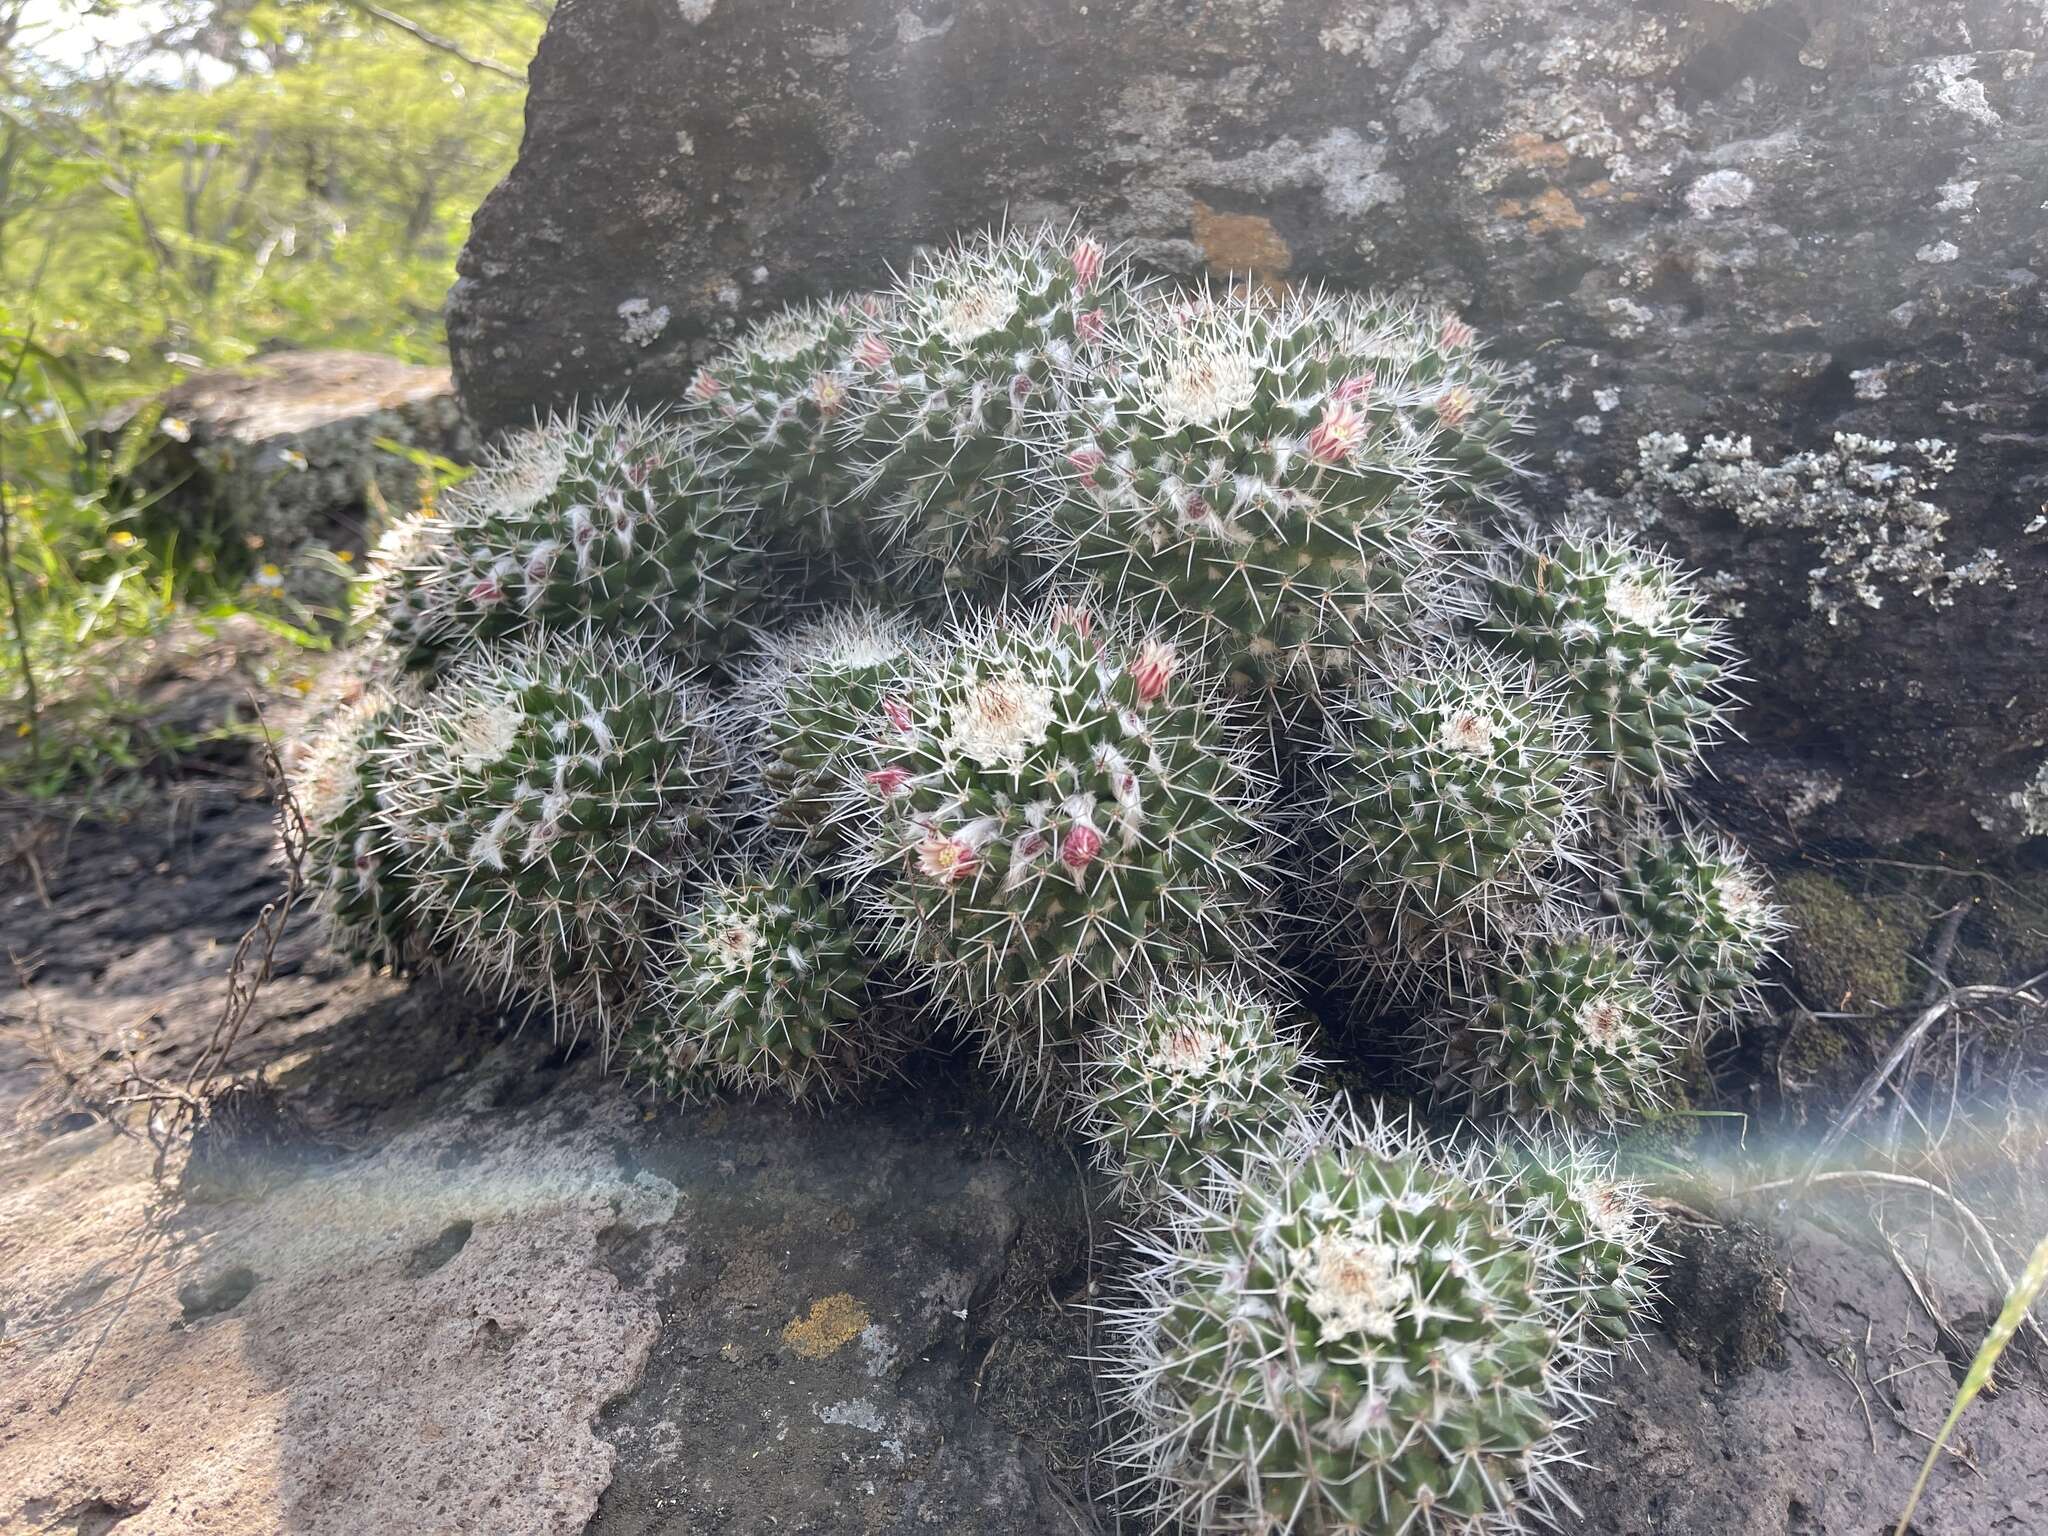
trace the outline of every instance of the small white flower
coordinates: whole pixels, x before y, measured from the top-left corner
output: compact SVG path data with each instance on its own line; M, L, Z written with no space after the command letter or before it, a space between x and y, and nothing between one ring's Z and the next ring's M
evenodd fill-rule
M1337 1230L1320 1233L1299 1261L1306 1272L1297 1271L1304 1302L1317 1319L1326 1340L1360 1334L1383 1338L1391 1338L1407 1291L1396 1250L1389 1245L1371 1242Z
M1658 583L1646 573L1621 574L1608 581L1606 589L1606 605L1609 611L1624 621L1642 628L1656 628L1669 620L1670 612L1667 596Z
M946 340L957 346L966 346L982 336L998 329L1017 311L1018 297L1013 285L995 281L987 281L966 287L941 301L933 318L935 327Z
M1052 689L1014 672L976 684L954 711L947 747L986 768L1019 761L1030 748L1046 740L1053 718Z
M1492 755L1494 743L1500 732L1498 724L1487 714L1471 708L1457 708L1447 714L1439 728L1439 743L1446 750L1474 757L1488 757Z

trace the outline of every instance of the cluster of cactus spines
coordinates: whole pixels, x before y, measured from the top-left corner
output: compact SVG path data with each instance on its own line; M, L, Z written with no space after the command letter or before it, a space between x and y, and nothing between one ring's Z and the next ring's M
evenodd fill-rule
M1150 1265L1112 1312L1114 1360L1128 1427L1117 1454L1151 1495L1151 1515L1203 1532L1416 1533L1516 1530L1521 1514L1548 1506L1554 1464L1567 1456L1560 1431L1575 1419L1578 1364L1535 1248L1485 1182L1464 1177L1420 1137L1382 1125L1343 1135L1302 1162L1213 1181L1149 1249Z
M838 570L859 569L870 556L866 513L854 493L857 474L842 441L862 374L885 361L879 338L886 302L877 295L796 305L760 321L695 374L685 398L685 428L704 448L722 479L745 488L759 510L770 549L804 562L807 588Z
M451 672L423 708L410 712L396 732L384 766L387 816L418 920L431 941L477 978L548 999L565 1028L595 1027L610 1046L639 1000L651 940L676 879L714 854L731 770L725 726L712 704L657 652L637 642L584 633L478 651Z
M1242 1174L1255 1149L1271 1145L1312 1121L1311 1073L1320 1065L1305 1053L1303 1031L1258 990L1222 975L1170 981L1124 1011L1091 1048L1084 1075L1085 1131L1103 1167L1136 1202L1158 1201L1169 1190L1196 1186L1212 1161Z
M1609 1129L1657 1110L1672 1080L1674 1066L1690 1038L1659 970L1638 944L1610 922L1545 911L1531 915L1521 931L1503 936L1476 969L1477 975L1441 1018L1452 1069L1473 1105L1536 1128Z
M1622 925L1640 941L1660 965L1682 1009L1703 1033L1745 1010L1754 999L1760 971L1786 929L1782 910L1773 903L1765 877L1742 847L1724 833L1681 820L1673 831L1646 817L1623 839L1608 886L1608 898Z
M753 734L752 763L761 818L767 831L779 841L795 840L815 860L825 860L842 849L847 827L835 814L849 782L861 781L896 735L883 706L904 697L928 656L930 639L907 617L852 607L830 613L771 644L735 687L735 715Z
M472 477L443 498L432 519L422 516L387 539L376 566L383 633L409 669L431 671L488 643L588 625L610 634L656 641L686 666L705 666L745 643L760 618L768 581L767 563L751 532L752 514L672 421L619 407L576 418L555 418L509 438Z
M1581 1138L1564 1135L1534 1140L1509 1136L1498 1137L1484 1154L1499 1202L1517 1223L1541 1261L1547 1285L1586 1374L1602 1369L1617 1351L1630 1350L1658 1295L1656 1272L1666 1257L1655 1243L1656 1222L1639 1185L1618 1175L1612 1154Z
M306 828L305 870L325 942L340 954L374 965L403 965L416 957L418 948L409 911L407 883L398 865L383 813L384 758L405 705L395 694L373 687L327 716L291 766L291 781Z
M1479 624L1479 633L1511 653L1529 658L1562 684L1573 710L1586 721L1615 795L1627 802L1666 792L1687 780L1705 747L1721 735L1731 710L1731 654L1721 622L1708 614L1705 597L1675 562L1610 530L1583 527L1510 543L1492 563L1485 581L1489 609Z
M1588 820L1593 781L1587 770L1584 731L1530 666L1458 641L1389 657L1326 710L1324 742L1312 766L1322 792L1310 810L1328 871L1327 892L1339 935L1363 940L1361 958L1379 968L1391 991L1419 991L1430 967L1450 965L1459 942L1484 939L1509 908L1545 895L1560 869L1576 864Z
M1088 610L1058 606L958 624L939 648L948 661L906 696L883 701L890 744L854 799L875 818L857 867L889 875L872 883L872 906L887 948L976 1025L987 1057L1019 1088L1042 1087L1059 1049L1108 1016L1115 1004L1192 965L1261 962L1261 931L1254 917L1264 883L1266 781L1231 709L1171 645L1110 634Z
M1064 459L1049 462L1062 567L1147 624L1186 628L1237 690L1313 694L1385 642L1413 640L1459 611L1452 532L1433 507L1448 482L1458 479L1442 427L1416 413L1407 368L1381 327L1347 327L1348 305L1316 296L1283 299L1250 293L1147 304L1133 326L1123 367L1102 376L1096 394L1069 413Z
M881 325L862 340L856 411L848 419L848 445L867 457L860 495L871 502L889 547L945 592L981 596L1024 589L1043 565L1042 537L1031 516L1031 471L1059 439L1070 398L1107 364L1109 339L1121 323L1136 293L1121 259L1090 237L1049 225L1037 229L996 231L920 257L892 294Z
M786 862L734 871L692 895L670 929L654 946L644 1026L658 1085L687 1098L711 1086L751 1096L770 1094L793 1100L832 1098L886 1066L895 1035L878 1020L869 991L870 966L860 951L844 900L793 864Z

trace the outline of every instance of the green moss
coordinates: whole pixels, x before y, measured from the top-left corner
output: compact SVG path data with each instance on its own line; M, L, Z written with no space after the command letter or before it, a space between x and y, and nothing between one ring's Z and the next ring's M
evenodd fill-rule
M1908 955L1922 934L1904 921L1895 904L1862 899L1840 882L1817 870L1803 869L1783 877L1777 889L1793 925L1785 953L1801 998L1817 1011L1867 1011L1898 1006L1908 1001Z

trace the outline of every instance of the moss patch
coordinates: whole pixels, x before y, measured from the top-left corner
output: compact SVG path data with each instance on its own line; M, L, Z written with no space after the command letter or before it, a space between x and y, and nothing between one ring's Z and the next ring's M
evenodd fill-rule
M1837 880L1816 870L1802 869L1784 877L1777 888L1793 924L1785 955L1801 997L1816 1011L1864 1011L1900 1006L1908 1000L1908 954L1923 934L1904 921L1895 904L1862 899Z

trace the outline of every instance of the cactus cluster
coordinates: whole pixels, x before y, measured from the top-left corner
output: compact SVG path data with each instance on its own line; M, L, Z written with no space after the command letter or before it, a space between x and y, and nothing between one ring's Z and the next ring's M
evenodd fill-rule
M743 644L764 615L769 572L740 491L720 478L672 421L617 407L575 420L556 419L507 439L473 476L443 498L434 516L402 524L380 548L376 561L378 612L389 645L406 668L431 672L487 645L589 624L599 633L657 643L685 667L707 666Z
M1621 796L1665 793L1686 781L1701 753L1722 731L1730 708L1729 651L1722 624L1707 613L1705 600L1670 560L1610 531L1576 528L1543 538L1511 542L1494 561L1485 580L1489 608L1479 624L1480 633L1510 653L1528 658L1560 683L1573 711L1585 721L1612 791Z
M1663 978L1641 949L1607 923L1549 916L1501 942L1479 967L1474 983L1455 996L1443 1023L1453 1059L1463 1067L1466 1089L1475 1104L1539 1127L1582 1126L1605 1128L1657 1109L1687 1040Z
M800 869L787 863L729 873L698 892L652 949L649 996L635 1031L634 1053L643 1055L649 1076L678 1097L716 1089L799 1100L830 1096L858 1083L886 1064L890 1036L870 1017L878 1006L869 993L870 964L857 945L845 901Z
M1584 730L1531 668L1469 643L1452 642L1392 657L1329 707L1314 770L1322 794L1308 805L1321 851L1336 938L1352 944L1393 992L1410 994L1456 970L1457 953L1497 928L1503 913L1542 896L1558 874L1578 860L1589 820L1591 786Z
M860 786L853 807L869 822L856 863L870 877L870 908L891 954L969 1018L990 1060L1011 1079L1034 1086L1061 1050L1126 999L1187 968L1258 959L1267 787L1234 713L1169 644L1116 635L1084 609L1060 606L957 625L939 648L943 663L901 697L883 701L888 746Z
M1664 558L1608 530L1508 534L1523 404L1461 318L1380 297L1146 292L1098 240L1052 228L995 232L919 258L889 291L788 308L711 355L670 414L600 409L520 433L435 510L393 530L376 561L374 648L406 690L333 718L304 768L315 894L338 948L395 962L429 954L597 1033L616 1063L666 1096L835 1100L893 1071L913 1038L903 997L960 1026L1007 1091L1087 1140L1151 1259L1111 1315L1132 1486L1190 1533L1482 1533L1544 1511L1592 1376L1648 1309L1658 1259L1646 1207L1595 1138L1658 1109L1714 1029L1746 1008L1781 922L1741 849L1687 815L1681 790L1729 715L1734 659L1697 586ZM1494 1133L1453 1144L1354 1114L1293 985L1295 963L1353 1037L1431 1043L1410 1067Z
M417 919L434 944L477 978L549 999L560 1018L610 1035L639 1002L649 946L674 883L715 852L731 765L725 729L714 705L654 652L633 642L586 633L481 651L459 663L426 704L405 716L383 758L386 820Z
M1255 1157L1313 1124L1311 1074L1319 1065L1304 1051L1302 1026L1287 1020L1262 993L1224 975L1171 981L1136 1003L1096 1045L1087 1069L1085 1131L1106 1171L1139 1200L1157 1200L1172 1190L1196 1187L1212 1162L1241 1175Z
M825 860L843 847L846 826L834 816L846 785L863 779L896 734L886 707L905 699L912 679L924 667L930 642L915 624L903 617L862 608L831 612L771 645L735 688L736 714L754 733L751 760L760 812L770 835L796 841L816 862Z
M383 813L384 789L383 762L405 707L396 695L371 687L327 716L296 756L290 770L306 832L305 856L308 882L326 944L346 957L371 964L400 966L414 958L416 948L406 877L397 865Z
M1112 1311L1128 1430L1118 1453L1152 1493L1151 1514L1207 1532L1389 1533L1507 1527L1524 1507L1543 1507L1573 1408L1577 1362L1568 1314L1547 1291L1544 1257L1506 1204L1415 1136L1380 1126L1343 1136L1301 1162L1223 1181L1186 1204L1175 1235Z
M799 578L806 587L830 586L836 569L859 569L868 554L869 523L856 490L859 477L840 445L862 375L882 363L879 336L887 305L881 297L873 295L792 306L757 323L694 375L685 402L684 428L724 483L743 487L759 511L762 543L776 555L799 563Z
M885 544L907 561L912 579L936 584L941 595L1020 591L1044 562L1043 536L1022 510L1032 504L1031 470L1056 441L1071 401L1108 363L1107 341L1135 300L1124 266L1091 237L1046 229L992 233L920 257L863 343L853 412L847 417L846 440L863 462L860 496L872 502Z
M1047 467L1058 497L1054 511L1061 566L1149 624L1184 628L1237 689L1315 691L1387 640L1409 640L1438 625L1455 604L1453 533L1438 509L1446 486L1484 479L1462 472L1446 415L1474 427L1480 399L1463 384L1445 385L1445 358L1410 348L1392 309L1367 314L1351 300L1249 294L1155 301L1138 312L1124 366L1105 375L1071 418L1065 457Z

